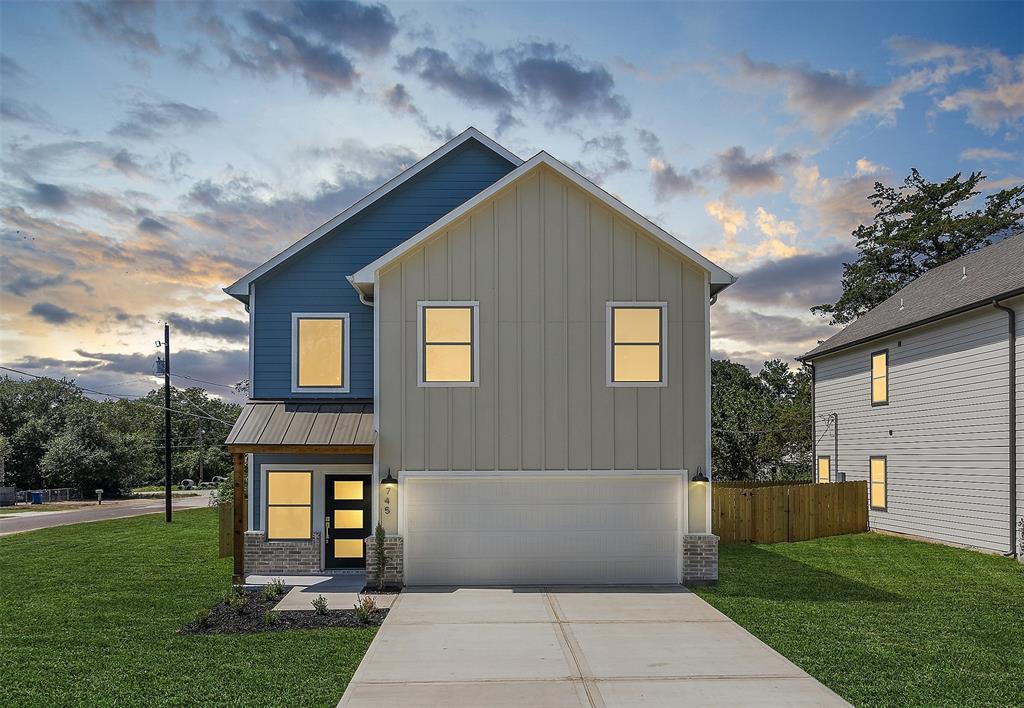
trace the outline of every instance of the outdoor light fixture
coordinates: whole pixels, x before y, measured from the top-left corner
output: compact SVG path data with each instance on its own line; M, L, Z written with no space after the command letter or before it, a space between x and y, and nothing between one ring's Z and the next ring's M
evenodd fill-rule
M695 483L706 483L710 481L704 474L702 466L698 466L696 475L690 480Z
M398 480L393 477L390 470L390 467L388 467L386 476L381 482L382 485L398 485Z

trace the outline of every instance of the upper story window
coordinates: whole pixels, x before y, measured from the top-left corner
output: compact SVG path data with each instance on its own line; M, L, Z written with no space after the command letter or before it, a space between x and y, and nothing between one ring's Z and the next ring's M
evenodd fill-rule
M292 392L344 393L349 391L349 359L348 355L349 317L348 313L292 313Z
M613 386L664 386L667 382L666 361L666 303L650 302L610 302L608 306L607 316L608 336L608 385Z
M871 399L872 405L886 405L888 401L888 349L871 354Z
M418 330L419 350L418 365L420 386L479 386L478 317L478 302L431 301L418 303Z

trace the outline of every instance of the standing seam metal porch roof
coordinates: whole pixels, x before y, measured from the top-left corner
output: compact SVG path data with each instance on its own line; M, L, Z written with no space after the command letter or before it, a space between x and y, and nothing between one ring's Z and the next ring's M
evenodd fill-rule
M225 445L269 446L371 446L375 444L377 435L373 427L373 403L317 403L247 402L225 441Z

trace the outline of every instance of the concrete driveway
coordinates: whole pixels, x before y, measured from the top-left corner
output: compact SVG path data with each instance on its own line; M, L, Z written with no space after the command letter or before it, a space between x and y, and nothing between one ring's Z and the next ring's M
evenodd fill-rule
M549 708L675 706L848 706L845 701L691 592L674 588L428 589L403 591L375 638L339 704L340 708L448 706L538 707Z

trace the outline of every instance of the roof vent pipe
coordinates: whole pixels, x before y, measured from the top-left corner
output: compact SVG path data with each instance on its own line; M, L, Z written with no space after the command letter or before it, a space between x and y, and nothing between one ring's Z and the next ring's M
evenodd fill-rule
M900 301L900 305L899 309L900 311L904 310L904 301L902 297L901 297Z
M966 267L967 266L963 266L962 269L962 275L961 280L965 279L967 278Z

